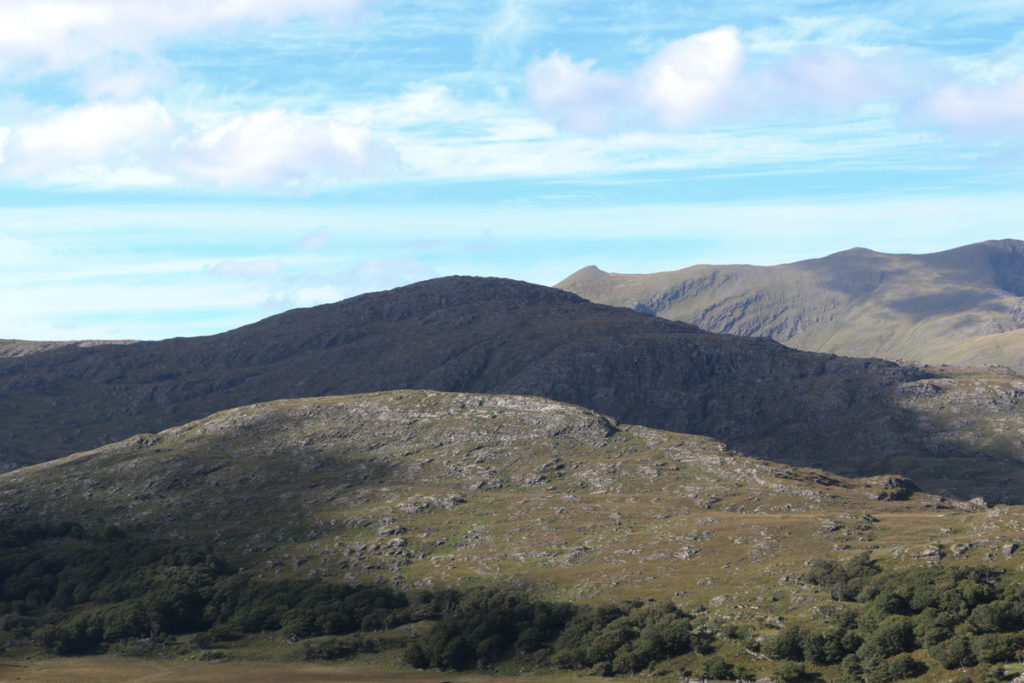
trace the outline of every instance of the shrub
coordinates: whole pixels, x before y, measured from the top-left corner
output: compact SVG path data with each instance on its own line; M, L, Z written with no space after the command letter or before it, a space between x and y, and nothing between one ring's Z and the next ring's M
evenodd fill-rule
M799 626L791 625L781 631L778 635L767 642L764 649L766 655L774 659L785 659L793 661L803 661L805 657L803 649L804 632Z
M347 658L355 654L359 650L351 642L341 638L329 638L316 642L306 642L303 644L302 659L307 660L334 660Z
M803 664L791 661L787 661L779 664L773 669L772 678L780 683L791 683L802 680L805 674L805 670Z
M947 670L976 665L976 658L972 650L970 638L963 636L955 636L929 648L928 654L935 659Z
M701 668L702 675L707 678L713 680L732 680L735 678L734 667L718 655L714 655L708 657L703 660Z
M402 656L402 660L408 665L417 669L424 669L428 667L430 663L428 658L422 647L417 643L413 642L408 644L403 651Z

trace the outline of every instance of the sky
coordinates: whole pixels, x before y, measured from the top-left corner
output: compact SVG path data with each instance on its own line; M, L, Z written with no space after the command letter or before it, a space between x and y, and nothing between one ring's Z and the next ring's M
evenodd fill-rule
M700 1L476 0L0 0L0 339L153 339L218 333L283 311L451 274L509 277L549 285L592 263L610 272L657 272L703 263L782 264L859 246L892 253L930 253L982 240L1024 237L1024 2L1017 0Z

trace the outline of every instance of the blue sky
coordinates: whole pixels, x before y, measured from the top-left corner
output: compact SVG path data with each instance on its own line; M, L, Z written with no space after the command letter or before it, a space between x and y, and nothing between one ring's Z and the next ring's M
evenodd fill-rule
M0 4L0 337L29 339L152 338L215 333L279 312L447 274L498 275L550 285L589 263L614 272L653 272L702 263L782 263L860 246L891 252L932 252L986 239L1024 236L1024 4L1017 0L816 2L799 0L702 2L251 0L7 0Z

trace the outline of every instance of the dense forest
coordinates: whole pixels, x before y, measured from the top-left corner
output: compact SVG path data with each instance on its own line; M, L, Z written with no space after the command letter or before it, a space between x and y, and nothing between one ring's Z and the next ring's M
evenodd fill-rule
M890 681L916 677L929 669L970 669L978 680L1004 680L1001 664L1024 659L1024 585L1015 577L984 567L925 566L886 572L865 554L845 561L817 560L801 579L824 594L820 618L813 623L787 623L776 628L717 620L702 607L689 614L670 602L640 601L596 605L538 600L520 587L484 584L456 589L404 591L384 586L344 585L313 578L274 580L236 571L220 556L176 541L139 540L113 526L92 535L75 522L27 527L0 526L0 645L36 647L60 656L106 652L151 653L186 633L191 647L209 651L248 634L272 632L301 645L300 658L319 660L341 659L366 651L401 650L401 660L410 667L449 670L488 668L512 660L519 668L584 670L602 676L640 672L681 657L678 671L714 679L751 679L768 664L774 680L814 680L824 671L828 680Z

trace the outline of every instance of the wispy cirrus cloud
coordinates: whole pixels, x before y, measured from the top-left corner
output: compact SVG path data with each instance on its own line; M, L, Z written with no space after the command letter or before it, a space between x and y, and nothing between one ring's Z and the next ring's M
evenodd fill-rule
M890 49L893 44L902 45L913 36L912 29L895 23L883 15L850 14L806 16L781 10L778 23L751 28L743 32L743 37L749 53L788 56L808 50L824 48L840 51L861 57L871 56Z
M282 269L282 262L277 259L250 259L246 260L238 260L224 261L208 266L205 270L213 275L250 280L259 280L278 275Z
M502 68L516 63L520 59L522 43L534 28L531 3L526 0L503 0L497 11L479 35L476 59L479 64L486 68Z
M90 100L105 98L132 100L157 90L174 88L180 76L178 63L169 55L168 48L189 43L209 44L211 38L233 37L280 28L296 19L311 18L328 34L358 25L369 11L368 0L149 0L6 0L0 4L0 75L8 87L31 86L41 78L62 78L61 85Z
M37 70L77 69L84 62L110 53L150 54L162 40L193 36L204 31L253 23L272 24L303 16L315 17L339 26L348 25L359 19L367 8L363 0L173 0L151 0L143 3L132 0L6 0L0 6L0 69L28 66Z
M297 241L295 247L304 251L321 251L327 248L330 241L330 232L326 226L320 226Z

